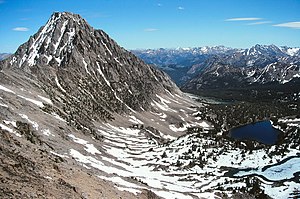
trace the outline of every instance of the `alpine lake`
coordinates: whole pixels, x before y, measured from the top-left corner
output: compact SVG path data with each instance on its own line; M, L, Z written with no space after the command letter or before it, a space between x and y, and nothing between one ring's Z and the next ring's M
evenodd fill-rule
M229 131L229 136L234 139L239 140L247 141L248 140L260 142L260 143L268 145L273 145L277 143L279 139L280 136L283 132L273 127L270 121L266 120L267 121L261 121L249 124L234 128Z

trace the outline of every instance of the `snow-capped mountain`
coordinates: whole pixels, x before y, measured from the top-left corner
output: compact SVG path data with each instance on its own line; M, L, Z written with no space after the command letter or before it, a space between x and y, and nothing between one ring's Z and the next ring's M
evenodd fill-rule
M292 56L300 56L300 50L299 46L298 48L293 47L295 48L291 47L283 46L284 47L280 47L280 50L286 54Z
M294 78L299 76L299 58L300 48L282 47L278 47L274 45L258 45L258 44L248 49L234 49L221 46L213 47L207 47L180 49L136 50L138 51L132 51L147 62L154 64L169 74L177 84L181 86L185 84L184 88L190 87L194 82L198 82L193 88L200 88L204 85L214 86L214 82L222 82L221 78L227 75L229 79L239 79L239 82L260 83L276 82L285 83ZM203 82L200 77L212 80ZM235 82L236 85L243 85L242 83L238 84Z
M169 48L150 49L132 50L132 52L144 60L148 63L158 65L162 65L160 66L171 64L179 64L180 60L197 58L197 56L201 55L220 54L224 54L229 53L236 50L236 49L229 48L224 46L212 46L214 47L205 46L205 47L183 48L167 49Z
M264 66L268 62L272 62L277 59L283 57L295 56L299 56L300 48L284 47L278 47L274 45L259 45L259 44L247 49L240 49L221 46L206 47L184 48L169 49L165 48L156 49L136 50L131 51L147 63L156 65L160 67L171 65L178 65L184 67L192 67L188 64L200 62L199 57L204 56L220 55L226 59L233 59L232 62L233 64L235 60L235 66L250 66L254 63L260 66ZM255 63L255 60L259 60L261 62Z
M276 85L281 85L282 90L288 91L285 87L292 87L296 88L296 86L300 76L300 66L299 57L286 55L281 53L283 51L278 51L278 48L273 48L277 51L268 51L264 53L256 48L253 48L240 52L244 55L240 56L236 54L229 57L227 56L222 56L210 58L211 61L207 64L205 69L186 82L182 88L182 89L192 91L211 89L245 89L249 87L258 89L267 85L272 85L272 87L276 87ZM240 58L233 58L238 57Z
M144 63L131 53L120 47L104 31L94 29L82 18L78 15L65 12L63 13L54 13L45 25L25 43L19 47L16 53L2 63L5 68L12 68L36 76L37 79L45 84L47 94L49 94L54 103L62 104L60 108L65 109L65 113L70 112L81 117L87 117L90 121L94 118L111 118L113 112L124 112L132 110L147 110L150 106L150 101L156 93L178 90L171 80L162 72ZM66 92L66 103L63 104L59 103L61 99L56 94L65 95ZM90 88L87 93L84 88Z
M169 74L170 76L177 85L181 85L193 76L193 74L201 70L202 69L202 65L207 59L213 55L222 54L226 54L234 51L234 49L222 46L217 46L211 47L205 46L207 47L191 48L186 48L166 49L162 48L158 49L136 50L132 50L132 52L147 63L152 64Z
M285 84L291 81L295 78L300 78L299 62L295 63L287 63L283 61L277 61L279 62L272 63L262 68L242 67L232 67L229 65L223 64L219 62L215 62L204 72L199 74L186 83L183 87L183 89L191 90L220 88L227 89L225 88L231 89L246 88L246 86L256 85L257 86L265 84L275 83L280 84Z

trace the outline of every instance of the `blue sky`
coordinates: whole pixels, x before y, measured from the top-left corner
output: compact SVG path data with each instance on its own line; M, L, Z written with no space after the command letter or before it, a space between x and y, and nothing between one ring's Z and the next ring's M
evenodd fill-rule
M231 47L245 48L250 47L256 44L272 44L284 46L300 47L300 0L185 0L38 0L0 0L0 52L13 52L42 26L43 26L54 11L67 11L77 13L86 19L90 25L97 29L102 29L122 46L128 49L147 48L156 48L165 47L169 48L178 47L193 47L223 45Z

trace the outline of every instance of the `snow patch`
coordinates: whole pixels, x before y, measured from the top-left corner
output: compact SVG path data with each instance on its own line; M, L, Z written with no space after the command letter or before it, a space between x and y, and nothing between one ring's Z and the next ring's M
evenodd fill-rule
M15 92L1 85L0 86L0 90L4 90L3 91L15 94Z
M123 66L122 62L121 64L117 57L115 57L114 60L119 64L121 65L119 66Z
M17 95L17 96L30 102L40 107L44 107L43 103L40 101L29 98L19 95Z
M287 49L287 54L291 56L293 56L297 53L299 52L300 48L291 48Z
M157 96L163 104L164 103L170 104L171 102L168 100L167 100L160 96L156 94L156 98Z
M154 106L156 106L160 109L164 111L174 112L178 112L175 110L171 109L168 105L163 102L160 103L154 100L153 99L153 104L151 101L151 105Z
M88 143L87 141L80 138L75 137L73 134L69 134L68 136L73 139L73 141L79 144L84 145Z
M52 177L48 176L44 176L45 179L52 180Z
M142 121L138 119L134 116L128 116L132 119L129 119L129 121L134 123L137 124L144 124Z
M53 105L52 101L48 98L38 95L38 97L47 103L51 105Z
M132 188L138 188L140 189L145 187L140 186L130 182L126 181L120 177L113 177L97 176L100 178L104 180L110 181L117 184L123 186L121 187Z
M53 118L57 118L55 119L59 120L63 122L66 122L66 120L65 120L61 117L55 113L50 114L55 117Z
M200 122L202 123L195 123L198 125L204 128L210 128L211 126L205 121Z
M53 151L50 151L50 153L56 156L63 158L68 158L68 156L59 154Z
M94 155L97 153L100 154L102 153L97 149L95 148L93 144L89 144L88 141L84 140L80 138L78 138L72 134L67 135L74 140L73 141L77 143L85 146L85 150L90 153Z
M8 125L13 125L11 126L17 127L16 122L17 121L11 121L3 120L4 123Z
M55 135L51 133L49 129L42 129L41 131L43 134L47 136L51 136L55 137Z
M88 66L87 68L88 64L85 62L84 57L82 60L86 71L89 75L90 73L88 70Z
M172 131L177 132L181 132L187 130L187 126L185 125L184 125L181 127L176 127L176 125L172 124L170 125L169 126L169 127Z
M117 186L117 189L121 191L125 191L133 193L136 195L139 193L141 193L141 191L136 189L124 187L121 187Z
M67 93L65 89L61 86L57 77L56 75L55 80L55 81L59 89L64 92Z
M56 44L53 44L54 48L54 52L56 52L58 47L61 42L61 40L63 36L66 29L67 23L68 25L68 20L64 21L64 22L61 29L61 33L58 39Z
M101 42L104 46L111 56L112 56L112 53L105 43L101 40Z
M246 171L242 171L238 172L235 176L242 177L242 176L254 174L261 175L268 179L268 180L277 181L285 180L293 178L295 173L298 172L299 172L300 164L300 157L294 157L296 158L292 158L287 161L283 163L278 165L272 166L264 170L261 168L257 170Z
M8 108L8 105L0 103L0 106Z
M97 70L100 74L108 86L111 87L110 83L106 78L102 71L98 62L96 62L97 66L98 66Z
M28 116L24 114L19 114L21 118L25 119L26 120L31 124L32 124L33 128L36 128L34 129L38 130L39 126L37 122L30 120Z
M2 128L2 129L14 134L19 137L20 137L22 136L18 133L17 133L12 129L2 124L0 124L0 128Z

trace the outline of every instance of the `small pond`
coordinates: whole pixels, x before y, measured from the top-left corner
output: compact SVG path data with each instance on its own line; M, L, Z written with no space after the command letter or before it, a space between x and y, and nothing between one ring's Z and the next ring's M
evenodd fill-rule
M280 135L282 132L279 130L274 128L271 123L270 121L261 121L259 122L253 123L245 125L240 127L234 128L229 132L229 136L235 139L240 140L254 140L264 144L271 145L272 145L276 144L278 140Z

